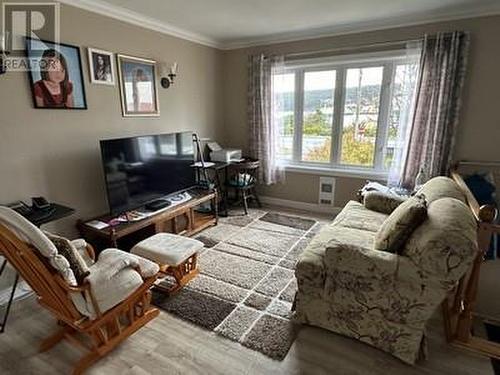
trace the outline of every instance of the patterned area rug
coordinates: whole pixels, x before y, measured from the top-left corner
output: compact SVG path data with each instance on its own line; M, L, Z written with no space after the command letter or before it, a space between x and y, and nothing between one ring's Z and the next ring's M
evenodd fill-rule
M263 353L272 358L281 360L285 357L295 338L298 328L291 320L292 315L291 308L296 288L296 282L293 270L298 257L314 235L320 228L321 224L309 219L252 209L247 216L235 215L220 219L219 224L202 232L195 237L206 245L199 258L200 275L189 283L184 289L171 297L158 293L154 294L153 302L162 309L190 322Z

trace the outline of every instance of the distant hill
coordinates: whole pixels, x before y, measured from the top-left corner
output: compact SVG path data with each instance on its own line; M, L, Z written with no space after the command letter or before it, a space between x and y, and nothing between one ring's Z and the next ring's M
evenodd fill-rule
M315 111L319 103L327 103L333 99L333 90L313 90L307 92L304 99L304 112L311 112ZM362 87L363 95L362 106L376 107L378 106L380 95L380 85L371 85ZM358 92L357 88L348 88L346 91L346 104L349 106L355 106L357 103L357 98ZM293 111L294 99L294 92L283 93L285 94L284 103L284 111Z

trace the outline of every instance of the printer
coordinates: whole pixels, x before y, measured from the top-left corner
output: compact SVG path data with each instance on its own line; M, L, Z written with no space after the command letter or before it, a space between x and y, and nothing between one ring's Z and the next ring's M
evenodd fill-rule
M210 160L213 162L222 162L227 163L234 162L238 162L242 160L242 153L241 149L237 149L223 148L216 142L209 142L207 145L210 151Z

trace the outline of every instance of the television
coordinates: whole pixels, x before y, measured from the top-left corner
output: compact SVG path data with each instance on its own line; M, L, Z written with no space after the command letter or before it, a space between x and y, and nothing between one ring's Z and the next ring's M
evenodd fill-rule
M194 161L194 150L191 132L179 132L175 133L143 136L105 140L100 140L100 146L107 193L108 202L111 214L115 215L147 205L162 201L166 197L189 189L196 185L195 170L191 166Z

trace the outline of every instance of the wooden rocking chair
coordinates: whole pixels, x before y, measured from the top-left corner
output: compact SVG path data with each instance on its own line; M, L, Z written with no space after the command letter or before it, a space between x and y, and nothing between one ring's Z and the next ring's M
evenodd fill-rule
M500 359L500 344L480 337L474 336L473 331L474 307L478 291L480 271L485 255L488 250L493 233L500 233L500 225L494 224L497 214L497 210L494 206L488 205L479 206L477 201L458 172L455 170L451 172L451 176L460 187L466 196L468 204L474 215L477 221L478 241L478 250L476 258L470 271L459 282L457 286L443 303L442 307L447 341L453 345L459 347L490 357Z
M122 301L105 312L101 312L90 284L86 282L78 286L70 286L64 279L37 250L34 246L23 241L7 226L0 223L0 254L4 256L36 293L40 304L47 309L56 317L61 329L41 343L40 351L47 351L64 339L87 352L79 361L74 368L73 374L81 374L91 365L106 355L119 344L158 315L160 311L150 306L151 293L150 289L156 279L156 275L144 278L142 284L135 291ZM71 296L76 294L83 294L92 304L95 317L90 317L83 314L77 309ZM87 244L86 249L90 258L94 259L94 252L91 246ZM140 269L135 270L141 274Z

